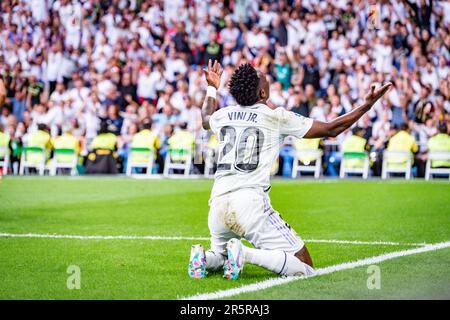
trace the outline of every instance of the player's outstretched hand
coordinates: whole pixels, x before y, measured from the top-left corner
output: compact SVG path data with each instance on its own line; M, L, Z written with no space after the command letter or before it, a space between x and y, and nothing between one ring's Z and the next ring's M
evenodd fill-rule
M217 60L214 61L214 65L211 60L211 58L208 63L208 69L204 71L206 79L208 85L212 86L218 89L220 85L220 80L223 70L221 66L217 61Z
M376 90L376 85L374 84L371 85L370 92L366 95L365 100L366 104L367 104L371 106L386 93L387 93L392 86L392 83L389 82L381 87L377 89Z

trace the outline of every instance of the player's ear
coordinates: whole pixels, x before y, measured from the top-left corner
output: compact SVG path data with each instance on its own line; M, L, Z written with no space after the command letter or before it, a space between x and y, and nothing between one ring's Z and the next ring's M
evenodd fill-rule
M265 91L262 87L261 89L260 87L259 92L260 99L264 100L265 99L268 97L266 90Z

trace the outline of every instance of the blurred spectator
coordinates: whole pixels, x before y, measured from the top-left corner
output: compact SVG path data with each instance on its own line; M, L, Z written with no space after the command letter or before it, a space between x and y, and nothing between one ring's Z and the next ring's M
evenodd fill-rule
M63 135L56 137L53 141L53 145L55 149L61 149L74 150L77 155L79 154L80 150L80 144L78 139L72 135L73 128L69 123L63 127ZM54 153L56 158L57 156L58 162L63 162L70 163L72 159L72 155L63 153L62 154L58 154Z
M108 125L106 122L102 122L97 136L93 139L92 143L92 147L93 151L88 154L86 161L86 174L115 174L118 172L117 168L117 164L115 151L117 150L117 136L108 130Z
M144 164L148 163L149 156L152 156L155 161L157 162L161 169L160 171L162 172L162 168L163 162L160 158L159 153L161 146L160 141L158 136L151 131L152 123L150 118L144 119L139 132L135 133L132 138L131 145L132 148L148 149L153 155L143 152L138 152L133 154L133 162L138 163ZM123 166L126 167L126 165Z
M315 90L319 90L320 88L320 77L319 70L317 66L317 64L312 54L308 54L305 59L305 63L303 65L302 82L301 82L303 87L304 87L309 84L313 86Z
M217 42L217 33L215 32L211 32L210 35L209 43L206 45L205 50L205 58L204 56L205 61L211 60L214 61L214 60L221 61L222 59L222 46L221 44Z
M49 128L44 124L37 124L37 130L29 134L26 147L33 148L38 148L44 150L44 155L47 160L50 156L50 152L53 146L49 132ZM27 160L31 162L38 163L42 160L42 154L34 152L30 152L27 156Z
M438 134L432 137L428 141L428 150L431 152L450 152L450 136L448 133L447 126L444 124L440 126L440 130ZM450 167L450 160L433 160L431 164L432 168L445 167Z
M342 146L342 152L347 153L362 153L368 151L369 147L368 142L364 137L365 133L363 129L359 127L355 127L352 131L352 135L350 135L343 141ZM364 164L364 158L360 157L351 157L344 160L346 168L362 168Z
M107 107L107 117L103 119L106 123L108 126L108 131L118 136L121 134L122 127L124 120L119 114L119 108L116 104L112 104Z
M223 46L228 49L232 50L235 49L238 43L238 39L240 35L240 33L239 29L234 26L234 23L231 16L229 16L229 15L225 17L225 28L223 28L220 32L220 40Z
M193 153L195 145L195 138L192 133L187 130L187 124L183 122L180 126L180 130L176 132L169 138L168 143L169 149L172 154L171 158L175 161L185 161L187 156L193 156Z
M279 62L275 64L275 80L281 82L283 87L283 90L288 90L291 84L291 77L292 71L287 54L283 51L280 55Z
M402 125L398 131L390 138L387 148L388 151L399 152L407 152L417 156L419 149L415 139L410 133L410 130L407 125ZM389 165L396 165L401 166L405 164L406 158L401 156L397 156L389 158ZM419 174L418 172L419 177L424 177L424 165L421 159L415 156L414 162L418 166Z

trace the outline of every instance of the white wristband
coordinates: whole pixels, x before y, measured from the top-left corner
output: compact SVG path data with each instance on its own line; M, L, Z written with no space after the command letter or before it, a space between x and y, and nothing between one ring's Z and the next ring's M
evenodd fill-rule
M208 86L207 89L206 97L210 97L214 99L216 99L216 95L217 91L215 87L211 86Z

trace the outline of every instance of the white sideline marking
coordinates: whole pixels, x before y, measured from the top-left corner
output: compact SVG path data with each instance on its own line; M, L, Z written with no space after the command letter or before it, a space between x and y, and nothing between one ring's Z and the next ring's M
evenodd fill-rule
M117 239L124 240L208 240L211 238L203 237L196 237L174 236L128 236L122 235L112 236L92 235L94 236L76 235L47 234L33 234L35 233L22 234L0 233L0 237L25 238L42 238L65 239L70 239L93 240L113 240Z
M185 174L172 174L168 176L164 176L163 174L153 174L149 175L145 174L133 174L130 176L126 176L133 179L142 180L173 180L211 180L213 177L208 178L203 175L199 174L191 174L188 176L183 175Z
M376 264L388 260L400 257L426 252L438 250L450 247L450 241L444 242L435 244L431 244L418 248L399 251L388 253L359 260L352 262L348 262L317 269L315 274L311 276L292 276L284 278L275 278L226 290L220 290L215 292L195 295L181 299L186 300L201 300L220 299L244 293L257 291L284 284L299 280L332 273L340 271L368 265Z
M314 243L329 243L342 244L363 245L380 245L401 246L423 246L430 245L427 243L407 243L384 241L369 241L347 240L332 240L334 239L326 240L315 239L312 239L308 240L304 240L305 242Z
M46 234L38 234L32 233L22 234L4 233L0 233L0 237L25 238L43 238L66 239L107 240L113 240L117 239L122 240L193 240L206 241L211 239L208 237L177 236L145 236L123 235L92 235L94 236L79 235ZM404 243L396 242L374 241L363 241L341 240L308 239L310 240L303 240L307 243L328 243L341 244L364 245L378 245L401 246L425 246L430 244L424 243Z

